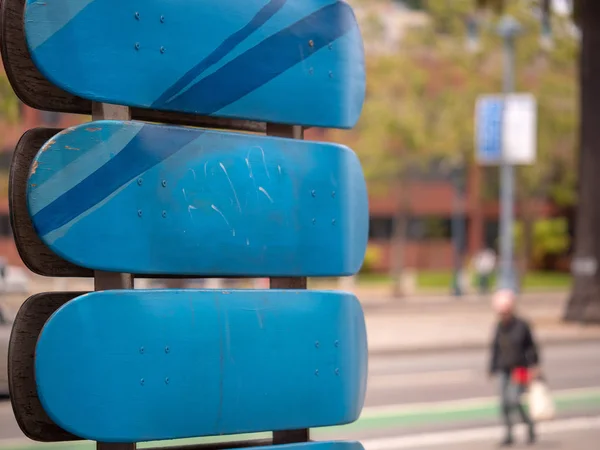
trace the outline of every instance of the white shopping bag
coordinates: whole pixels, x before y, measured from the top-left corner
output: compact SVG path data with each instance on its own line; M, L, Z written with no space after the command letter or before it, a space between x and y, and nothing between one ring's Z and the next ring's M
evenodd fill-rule
M528 399L529 411L533 420L536 421L544 421L553 419L555 416L555 406L547 384L541 380L535 380L530 383L528 391Z

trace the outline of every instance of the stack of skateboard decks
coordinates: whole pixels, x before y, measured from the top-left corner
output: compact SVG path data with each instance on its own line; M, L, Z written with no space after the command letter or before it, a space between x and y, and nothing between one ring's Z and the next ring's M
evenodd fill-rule
M362 450L359 442L311 442L308 429L356 422L364 404L367 374L367 341L363 311L355 295L346 292L306 290L306 277L354 276L361 268L368 239L368 196L360 162L352 150L339 144L303 141L303 130L310 127L352 128L359 118L365 94L364 47L352 8L341 0L152 0L125 2L118 0L4 0L2 7L2 56L12 87L23 102L37 109L91 115L93 120L67 129L36 128L25 133L15 149L10 182L11 217L17 247L26 266L43 277L94 277L95 292L50 292L33 295L24 303L15 320L9 351L9 381L14 412L22 431L32 439L45 442L93 439L101 449L132 449L140 442L272 431L273 439L230 444L310 450ZM270 289L237 290L183 289L134 289L134 278L228 278L270 278Z

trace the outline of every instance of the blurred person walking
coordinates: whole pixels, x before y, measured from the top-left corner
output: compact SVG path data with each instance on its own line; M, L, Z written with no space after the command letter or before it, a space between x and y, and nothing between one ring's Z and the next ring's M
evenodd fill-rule
M484 295L489 292L490 284L492 275L496 266L496 253L490 248L486 248L482 250L475 256L473 265L477 276L477 280L480 294Z
M514 443L512 430L513 426L511 414L517 410L522 420L528 427L528 443L533 444L536 439L534 422L521 403L521 397L527 388L531 380L536 378L539 361L538 351L529 323L516 315L514 306L515 294L510 290L500 290L493 295L493 307L498 316L498 320L491 346L491 355L489 369L490 376L499 375L499 384L502 416L506 427L506 438L501 442L501 446L509 446Z

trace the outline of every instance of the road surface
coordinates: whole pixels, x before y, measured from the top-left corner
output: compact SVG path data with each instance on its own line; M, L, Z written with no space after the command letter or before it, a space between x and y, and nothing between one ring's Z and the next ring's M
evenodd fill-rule
M405 449L484 450L493 448L501 436L502 430L498 425L496 382L486 377L487 353L480 350L458 350L439 353L375 356L370 359L368 392L365 408L359 422L345 426L311 431L312 439L359 439L367 450L396 450ZM540 448L574 450L596 450L600 441L600 342L591 342L550 346L542 349L543 366L546 372L557 403L558 415L556 420L540 425ZM24 439L14 420L9 402L0 402L0 450L32 450L46 447ZM88 443L65 444L55 447L64 450L86 450L94 447Z

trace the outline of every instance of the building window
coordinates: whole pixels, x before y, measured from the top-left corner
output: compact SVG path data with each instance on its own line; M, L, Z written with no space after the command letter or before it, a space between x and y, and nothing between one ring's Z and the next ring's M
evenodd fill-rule
M407 235L409 240L414 241L439 240L444 240L451 239L451 219L446 217L426 216L422 217L413 217L409 219Z
M499 224L498 220L485 220L484 225L484 245L485 247L494 249L497 248L499 232Z
M408 240L412 241L435 240L444 240L451 239L451 219L447 217L426 216L420 217L412 217L408 218L406 233ZM372 217L370 220L369 239L388 240L392 239L394 226L394 219L391 217Z
M390 240L392 236L393 228L393 219L389 217L373 217L370 219L369 230L369 238L379 240Z

